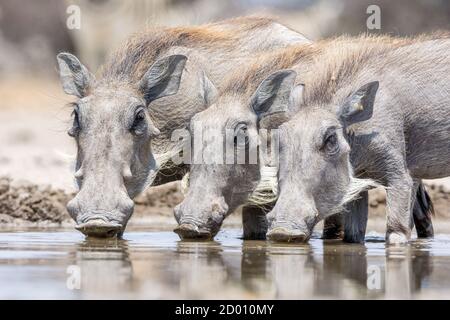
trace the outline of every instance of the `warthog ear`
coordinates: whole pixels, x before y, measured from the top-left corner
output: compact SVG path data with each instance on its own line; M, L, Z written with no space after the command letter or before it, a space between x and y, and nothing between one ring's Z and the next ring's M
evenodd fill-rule
M347 126L355 123L367 120L371 118L373 113L373 107L377 90L379 86L379 81L375 81L364 85L354 93L350 95L341 107L339 107L337 114L340 120Z
M288 111L289 101L292 89L293 89L296 76L296 72L292 70L282 70L273 73L264 80L262 82L259 86L251 99L251 105L253 110L259 117L278 112L284 112Z
M155 62L144 75L140 83L140 89L143 94L148 105L152 101L165 96L176 94L179 88L183 71L187 58L185 55L172 55L161 59L160 59Z
M59 53L57 56L57 60L59 68L59 73L62 85L64 90L66 94L73 95L81 98L85 97L88 93L89 87L94 82L94 77L88 70L74 55L67 53Z
M291 90L287 110L282 110L279 112L274 111L274 112L267 114L260 118L259 125L261 128L272 129L277 128L284 123L290 120L291 115L295 113L302 107L303 103L304 84L298 84Z

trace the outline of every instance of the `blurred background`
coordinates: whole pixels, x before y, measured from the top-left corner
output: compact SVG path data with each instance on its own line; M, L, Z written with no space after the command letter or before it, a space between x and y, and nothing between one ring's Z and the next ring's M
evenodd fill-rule
M148 25L162 25L173 26L191 24L199 24L249 14L271 15L279 18L281 22L304 34L313 40L342 34L356 35L365 32L373 32L404 36L433 31L438 29L445 30L450 29L450 0L301 0L227 0L136 0L132 1L110 0L36 0L0 0L0 75L23 73L44 73L54 75L54 57L57 52L68 51L75 53L92 68L96 68L103 60L106 54L132 33ZM378 5L381 10L381 30L367 30L366 22L369 15L365 12L370 5ZM75 11L73 5L79 7L80 27L71 30L67 27L68 21Z
M313 40L345 33L354 35L366 32L377 32L403 36L438 30L450 30L450 0L301 0L224 0L136 0L132 1L110 0L37 0L0 0L0 77L12 74L33 72L54 75L54 57L57 52L64 51L74 52L93 69L101 63L108 52L122 42L124 38L148 25L158 25L173 26L191 24L199 24L249 14L261 14L276 16L284 23L301 32ZM378 5L381 10L381 30L367 30L366 22L369 15L365 12L370 5ZM74 12L73 4L79 7L80 27L70 30L67 26L68 20Z
M108 0L0 0L0 176L8 176L14 180L29 180L36 184L47 184L70 192L74 190L70 166L75 148L73 142L65 133L69 126L71 110L65 106L72 99L63 94L58 81L55 55L63 50L73 53L94 72L104 60L106 55L132 33L147 26L156 25L170 26L205 23L233 17L251 14L270 15L313 40L344 34L356 35L367 32L406 36L438 30L450 30L450 0L283 0L138 0L132 1ZM377 5L381 10L381 24L379 30L368 30L366 21L371 14L366 11L370 5ZM449 183L442 180L437 187L450 189ZM434 197L448 197L448 193L443 191ZM443 203L450 215L446 198Z

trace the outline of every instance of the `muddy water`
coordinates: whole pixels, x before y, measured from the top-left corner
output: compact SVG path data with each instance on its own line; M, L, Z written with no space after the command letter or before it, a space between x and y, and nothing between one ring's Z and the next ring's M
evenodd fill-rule
M123 240L86 240L82 235L72 231L26 232L0 232L0 298L146 298L243 299L266 298L298 299L401 298L450 298L450 236L439 235L433 240L417 240L405 248L386 248L381 235L369 236L365 245L350 245L339 242L314 239L307 245L281 245L260 241L241 241L239 230L225 230L220 233L215 241L201 242L182 242L172 232L127 232Z

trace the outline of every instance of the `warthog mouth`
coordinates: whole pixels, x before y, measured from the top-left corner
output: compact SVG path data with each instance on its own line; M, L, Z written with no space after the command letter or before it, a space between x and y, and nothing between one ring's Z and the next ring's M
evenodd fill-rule
M267 233L267 238L272 241L279 242L298 242L296 243L307 242L309 239L309 234L303 231L299 230L290 229L283 227L276 227L272 229Z
M202 229L193 224L187 223L183 223L176 228L175 227L174 232L178 234L182 240L192 239L199 240L212 240L213 236L211 232L207 230Z
M84 234L89 237L93 237L110 238L122 235L123 230L123 226L116 222L111 222L106 219L102 218L92 218L83 223L79 224L75 226L76 229Z

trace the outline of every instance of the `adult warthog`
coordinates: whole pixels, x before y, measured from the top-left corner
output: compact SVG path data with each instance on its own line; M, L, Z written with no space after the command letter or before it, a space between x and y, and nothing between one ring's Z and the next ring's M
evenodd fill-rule
M289 44L309 42L305 37L270 19L254 17L244 17L201 26L170 28L154 28L133 36L113 54L102 68L99 77L95 78L75 56L64 52L57 56L62 84L65 92L78 98L73 104L73 126L68 133L76 139L77 147L76 171L75 176L80 190L74 199L67 204L68 211L77 224L77 229L87 235L98 236L114 236L122 234L133 211L133 199L139 192L152 183L160 170L170 168L170 177L164 174L158 183L181 177L183 172L180 167L171 168L169 159L178 152L178 142L170 140L173 130L186 127L193 115L207 107L211 102L213 82L220 89L223 76L237 64L244 64L255 53L285 46Z
M255 189L260 188L261 180L266 180L266 159L258 158L257 162L227 162L225 150L243 151L253 154L258 145L261 129L269 129L276 128L297 113L300 108L299 102L303 95L301 85L292 90L296 83L314 84L319 78L315 77L319 65L328 66L326 71L331 81L341 75L341 68L338 62L345 54L356 60L362 52L370 51L374 58L380 57L388 50L394 50L409 46L414 41L407 39L376 37L361 37L322 41L312 44L297 45L259 56L246 69L240 68L229 76L213 105L194 116L191 122L191 134L195 140L195 126L203 127L203 155L207 158L220 160L193 164L190 168L190 187L185 199L174 211L180 225L175 231L185 237L214 237L220 228L224 219L240 205L247 204L244 208L247 219L253 219L257 223L249 224L260 228L255 230L247 230L244 225L244 239L254 234L259 238L264 238L267 226L263 212L252 208L272 202L273 198L253 200ZM338 209L342 212L350 211L345 220L344 240L350 242L364 242L368 210L367 193L363 189L359 198L356 191L353 201L345 206ZM414 211L414 215L419 236L433 236L430 216L431 205L423 187L416 189L418 196ZM292 196L290 205L293 218L299 207L307 204L295 199L295 189L284 191ZM337 229L332 227L333 221L329 221L324 230L324 238L334 237ZM301 175L300 171L287 172L283 173L295 182L294 172ZM334 197L327 190L323 190L322 197ZM236 139L226 138L230 131ZM295 71L276 71L291 68ZM292 148L299 148L292 140ZM296 71L301 76L296 80ZM424 38L416 41L425 41L429 38ZM290 240L296 237L285 237Z
M375 48L364 46L355 51L337 40L335 47L340 54L321 61L312 67L304 90L297 88L292 89L300 92L290 103L301 108L295 117L280 127L280 143L279 198L269 217L271 224L268 236L272 240L291 241L307 241L316 223L325 217L341 211L343 206L373 185L379 184L385 187L387 198L387 224L386 241L393 244L406 243L410 237L412 218L411 213L420 179L432 179L450 176L450 54L450 38L424 41L393 49L389 42L382 42ZM287 76L292 76L293 71L281 71Z

